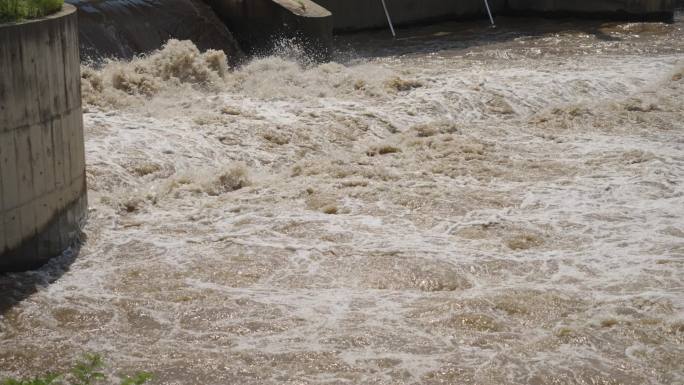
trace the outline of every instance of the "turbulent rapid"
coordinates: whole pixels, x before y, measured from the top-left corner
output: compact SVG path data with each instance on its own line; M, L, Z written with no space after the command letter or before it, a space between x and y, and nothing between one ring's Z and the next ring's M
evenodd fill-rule
M254 59L232 70L222 51L200 52L191 42L170 41L162 50L127 62L115 61L82 68L90 212L82 243L37 272L0 276L0 378L63 369L84 352L102 353L117 372L152 371L158 384L530 384L673 385L684 381L684 21L671 24L576 22L502 19L497 30L486 30L481 23L444 24L404 30L397 42L378 32L338 37L337 61L321 64L307 62L293 46L279 55Z

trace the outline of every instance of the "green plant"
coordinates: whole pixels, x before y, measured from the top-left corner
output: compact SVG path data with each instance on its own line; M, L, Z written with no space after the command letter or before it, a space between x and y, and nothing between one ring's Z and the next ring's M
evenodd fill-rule
M34 18L42 17L59 11L63 7L64 0L0 0L0 22L11 22Z
M90 385L95 383L100 380L104 380L106 377L105 373L98 371L104 368L103 361L99 355L91 354L85 354L83 360L76 363L70 372L73 378L71 384L72 385Z
M105 366L101 356L96 354L85 354L81 360L77 361L69 371L61 374L57 373L50 373L46 375L29 379L18 379L10 378L0 381L0 385L95 385L105 383L109 383L107 375L104 370ZM142 385L148 382L152 377L151 373L143 372L138 372L132 376L128 376L118 379L121 385Z
M48 385L55 384L55 380L57 379L58 375L54 374L49 374L44 377L37 377L33 379L20 380L12 379L7 379L2 382L2 385Z

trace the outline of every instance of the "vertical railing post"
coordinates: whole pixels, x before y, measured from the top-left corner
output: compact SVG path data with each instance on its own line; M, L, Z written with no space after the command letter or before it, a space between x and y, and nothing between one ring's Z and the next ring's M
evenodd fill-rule
M386 5L385 0L381 0L384 11L390 28L392 34L396 39L396 35L392 21Z
M490 7L488 3L488 0L484 0L485 5L490 21L492 26L493 26L494 28L495 24L491 11ZM384 0L383 1L384 3Z

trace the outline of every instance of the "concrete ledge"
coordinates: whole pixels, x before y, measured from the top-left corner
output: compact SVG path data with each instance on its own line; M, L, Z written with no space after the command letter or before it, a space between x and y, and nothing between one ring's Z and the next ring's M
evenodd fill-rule
M66 4L62 11L46 18L24 22L0 24L0 130L0 271L13 271L34 268L59 254L76 240L87 213L85 178L85 159L80 87L80 67L76 8Z
M284 40L292 40L303 47L308 54L321 60L328 60L332 49L332 15L328 10L309 0L206 0L229 27L244 50L253 55L267 55Z

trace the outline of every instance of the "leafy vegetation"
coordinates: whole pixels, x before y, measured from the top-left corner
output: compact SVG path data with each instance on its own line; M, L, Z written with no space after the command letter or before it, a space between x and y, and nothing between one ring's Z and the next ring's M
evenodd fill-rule
M94 354L85 354L82 359L75 363L68 372L60 374L56 373L52 373L39 377L28 379L15 379L11 378L1 381L0 385L88 385L107 384L112 383L104 371L105 366L101 356ZM142 385L147 383L152 378L151 374L144 372L139 372L132 376L127 376L122 378L118 378L118 382L122 385Z
M60 10L65 0L0 0L0 22L11 22L41 17L54 13Z

